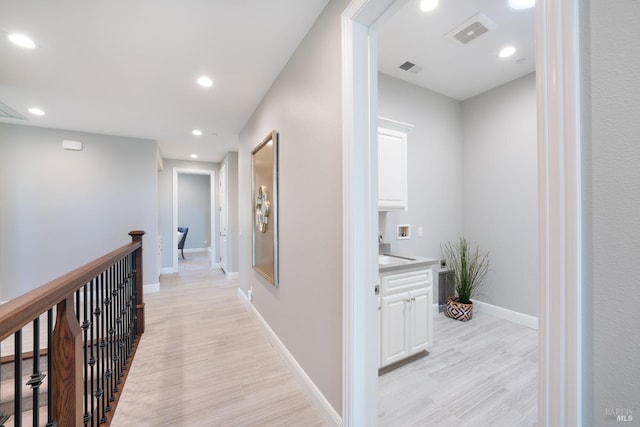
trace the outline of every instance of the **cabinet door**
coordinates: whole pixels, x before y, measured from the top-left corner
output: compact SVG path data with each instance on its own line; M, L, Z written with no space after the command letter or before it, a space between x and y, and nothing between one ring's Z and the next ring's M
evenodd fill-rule
M379 208L384 210L393 209L407 209L407 134L389 129L378 128L378 190Z
M432 325L433 321L431 317L432 305L432 288L428 287L409 292L411 302L409 315L410 347L410 354L426 349L431 343L432 339Z
M381 351L381 366L385 366L402 359L408 356L408 323L407 308L410 300L409 293L405 292L382 297L381 314L381 335L380 339Z

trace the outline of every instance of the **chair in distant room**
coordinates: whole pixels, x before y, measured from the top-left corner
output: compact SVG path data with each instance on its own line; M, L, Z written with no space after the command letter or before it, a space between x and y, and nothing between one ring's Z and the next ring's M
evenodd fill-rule
M177 228L178 236L178 249L181 250L181 254L183 259L185 259L184 254L184 246L186 239L188 231L188 227L179 227Z

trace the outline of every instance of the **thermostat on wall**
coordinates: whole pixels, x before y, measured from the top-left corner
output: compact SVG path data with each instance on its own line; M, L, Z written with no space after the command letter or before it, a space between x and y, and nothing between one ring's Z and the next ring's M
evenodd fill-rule
M83 146L82 142L78 141L64 140L63 139L62 144L63 149L67 150L76 151L82 151L83 147Z

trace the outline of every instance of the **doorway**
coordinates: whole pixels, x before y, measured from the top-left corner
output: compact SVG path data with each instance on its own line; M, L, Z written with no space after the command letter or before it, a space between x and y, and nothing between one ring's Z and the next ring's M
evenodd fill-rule
M539 0L536 9L536 37L538 118L539 224L539 394L538 422L542 425L582 425L582 333L583 329L581 289L582 259L581 223L582 207L581 197L580 82L579 12L578 1ZM361 333L376 323L377 309L372 287L377 275L377 193L375 183L377 179L376 153L377 93L376 27L384 16L402 6L406 0L353 0L343 14L343 169L344 183L343 202L344 222L343 245L344 260L343 331L343 426L377 425L377 380L377 335Z
M208 206L210 214L206 221L208 227L200 227L208 229L204 238L198 238L198 242L195 246L205 252L206 261L201 264L209 268L217 268L218 252L216 245L217 239L215 239L216 233L216 182L214 170L207 170L180 168L173 168L173 227L172 240L173 254L172 258L173 262L172 271L179 272L179 257L182 258L182 253L178 248L178 236L177 231L178 227L189 227L189 224L180 223L179 210L180 189L179 182L179 177L198 176L208 176ZM190 236L193 240L195 234L190 231L187 235L187 240ZM200 230L199 236L202 236L202 230Z

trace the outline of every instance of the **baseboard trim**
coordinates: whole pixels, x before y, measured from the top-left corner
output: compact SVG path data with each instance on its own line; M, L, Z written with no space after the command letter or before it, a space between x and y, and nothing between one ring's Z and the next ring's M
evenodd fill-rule
M474 304L474 310L483 313L489 314L502 319L510 321L535 330L538 330L538 317L528 315L484 302L475 300L472 300Z
M238 279L239 277L239 272L226 272L226 276L228 280Z
M159 283L156 283L152 284L147 284L143 286L143 291L145 294L150 293L155 293L160 291L160 285Z
M161 275L166 274L172 274L177 272L177 270L172 267L163 267L160 269L160 273Z
M242 290L238 287L238 294L239 298L248 309L249 312L260 322L264 329L267 336L284 358L287 364L299 381L305 394L319 410L325 421L332 426L342 426L342 419L315 384L310 378L273 331Z
M191 248L189 249L184 249L183 252L186 253L204 252L209 252L209 248Z

